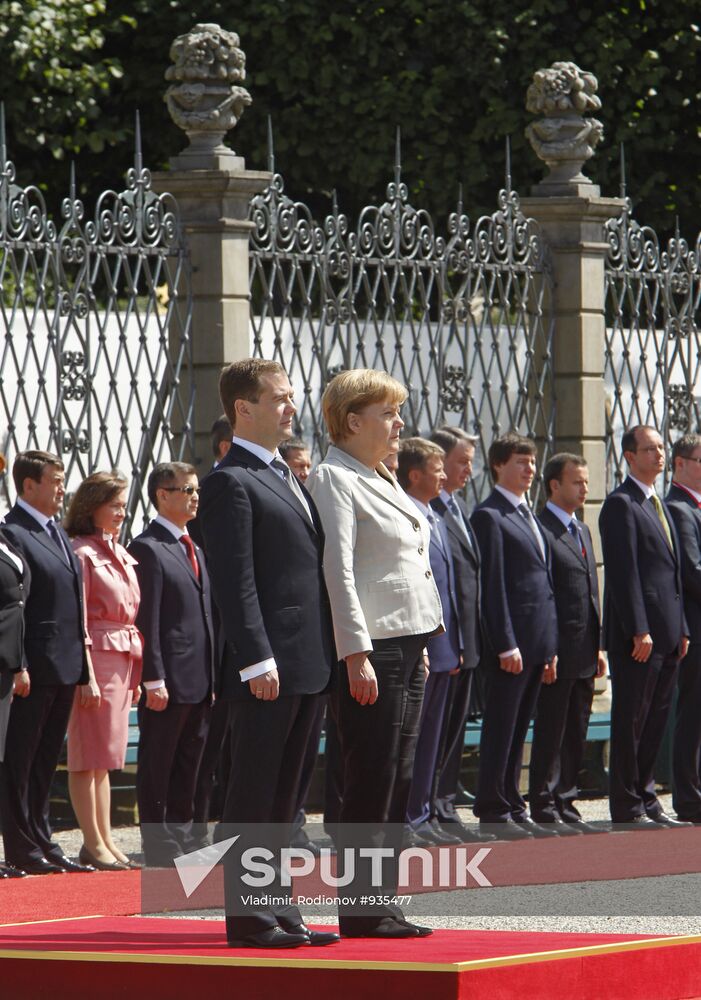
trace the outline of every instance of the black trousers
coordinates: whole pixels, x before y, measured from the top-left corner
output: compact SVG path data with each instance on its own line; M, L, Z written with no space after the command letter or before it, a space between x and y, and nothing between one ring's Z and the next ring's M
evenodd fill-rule
M351 697L346 666L341 663L336 702L336 710L343 770L340 824L337 845L341 856L345 848L390 848L395 853L383 866L383 885L373 886L369 859L365 866L356 855L355 878L343 892L344 896L358 900L363 895L395 895L397 890L399 853L411 782L424 688L423 649L426 637L419 635L374 641L370 659L377 675L379 696L374 705L361 705ZM339 907L340 931L362 932L372 929L384 916L401 914L395 904Z
M257 893L242 881L243 871L241 856L246 849L263 847L275 853L289 844L293 821L296 813L303 768L311 736L318 718L321 695L289 695L270 701L250 699L229 702L231 741L231 768L221 825L217 829L217 839L240 838L225 856L224 871L227 939L238 939L274 926L291 927L301 922L302 918L296 906L273 902L262 904L246 902L244 897L251 895L283 898L290 891L281 886L278 870L275 882Z
M27 698L14 698L10 710L4 763L0 767L0 812L6 861L19 867L45 858L61 857L64 851L53 841L49 821L49 804L51 785L65 737L76 685L33 685Z
M582 818L573 801L578 797L577 781L584 753L594 690L594 675L590 677L560 677L551 685L542 684L538 697L529 772L529 805L532 818L537 822L554 822L558 817L568 823Z
M701 644L690 645L687 656L679 664L678 683L678 694L673 745L673 806L678 815L686 819L701 819Z
M613 822L625 822L636 816L646 814L653 818L662 811L655 792L654 766L667 722L677 670L677 653L665 655L653 653L647 663L636 662L628 655L609 652L609 664L612 682L610 777L610 811Z
M463 670L450 678L450 689L444 724L442 750L436 775L433 795L432 813L442 822L454 822L457 818L455 804L464 750L464 737L475 669Z
M524 743L540 689L544 664L524 665L521 674L511 674L501 669L497 660L490 668L480 743L480 761L474 812L482 823L496 823L510 819L519 820L527 815L525 800L519 790Z
M175 857L196 848L192 830L195 789L209 725L211 706L208 698L198 704L175 704L170 702L163 711L157 712L146 708L143 698L138 710L140 733L136 785L143 846L146 863L152 866L169 865Z
M194 799L193 826L193 836L202 843L206 841L208 832L207 825L212 818L212 802L215 785L221 789L227 787L230 761L229 752L229 703L218 698L212 707L207 737L200 764Z

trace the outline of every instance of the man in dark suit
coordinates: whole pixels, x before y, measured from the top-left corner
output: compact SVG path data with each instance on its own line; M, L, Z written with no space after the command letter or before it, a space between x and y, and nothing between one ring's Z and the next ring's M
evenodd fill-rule
M577 780L584 752L594 690L594 676L603 676L606 668L605 658L600 651L600 610L596 562L590 529L575 517L575 511L584 505L588 491L588 468L583 456L561 452L549 460L544 471L545 488L548 499L538 518L549 543L558 625L558 649L557 680L541 686L537 705L530 764L529 801L531 816L540 824L555 823L559 834L599 832L598 828L584 822L573 802L578 795Z
M398 457L398 481L429 523L431 530L429 552L431 568L441 601L445 630L441 635L427 639L428 666L429 670L424 692L407 813L408 830L405 836L405 846L460 843L460 838L441 830L433 814L434 779L441 749L441 739L452 677L459 671L462 660L462 641L452 555L446 528L429 504L438 496L445 481L443 467L444 451L437 445L421 438L408 438L401 442Z
M612 821L640 829L657 829L680 824L664 814L655 792L654 764L667 721L679 659L686 654L689 640L682 599L681 563L676 532L671 516L653 487L666 462L663 440L653 427L638 425L623 433L622 450L629 467L629 477L604 501L599 520L605 571L603 643L608 655L612 686L610 775L610 808Z
M466 841L492 839L469 831L460 820L455 807L464 747L464 736L475 673L482 654L480 571L480 556L476 538L470 526L468 510L459 492L464 489L472 473L476 439L458 427L443 426L434 431L430 439L445 451L444 469L446 480L438 497L431 501L432 508L441 517L446 528L453 558L460 623L463 643L461 668L451 679L442 737L442 747L435 779L433 806L435 817L442 828Z
M58 456L43 451L28 451L17 455L13 467L13 479L19 498L5 518L4 533L29 566L33 583L25 607L25 669L15 676L15 697L11 706L4 765L0 769L0 810L7 863L32 874L94 871L68 859L52 837L49 821L49 800L51 785L65 736L76 687L84 684L83 702L98 704L100 694L91 676L85 641L81 570L66 533L54 519L61 508L64 494L64 465Z
M667 507L677 530L680 549L685 614L690 636L689 650L679 665L677 703L673 747L673 804L679 818L701 825L701 774L700 767L701 745L701 434L686 434L675 442L672 451L673 482L666 498Z
M133 540L128 550L138 562L136 570L142 595L136 622L145 639L142 679L144 691L139 708L140 732L137 773L137 795L145 860L149 866L167 866L174 858L197 847L192 828L196 782L208 730L213 690L214 641L209 580L203 554L188 535L187 524L197 515L198 483L194 468L182 462L158 463L148 478L148 495L158 514L143 533Z
M225 367L220 380L221 401L235 433L229 454L204 482L199 519L226 642L218 695L230 701L232 764L223 817L223 837L240 835L240 840L225 856L226 938L237 946L284 948L335 942L338 936L308 930L296 906L246 905L243 898L251 889L240 885L240 848L248 843L245 829L259 846L264 833L260 826L267 823L272 851L289 843L289 831L296 811L302 767L322 692L326 692L335 658L330 611L322 570L323 534L313 500L277 454L277 445L292 435L293 391L286 374L279 363L250 358ZM280 883L265 889L269 896L284 896ZM259 824L260 836L251 827Z
M483 618L491 655L480 745L480 765L474 810L482 828L491 826L500 840L551 836L555 830L538 825L529 817L519 786L524 742L542 681L556 679L557 622L548 544L525 500L535 473L536 448L532 441L512 432L492 442L487 460L496 486L488 498L474 510L471 521L482 558L481 574Z

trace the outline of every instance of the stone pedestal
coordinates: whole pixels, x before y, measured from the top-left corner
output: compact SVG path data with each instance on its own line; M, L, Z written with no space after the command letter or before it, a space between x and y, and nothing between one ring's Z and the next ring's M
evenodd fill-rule
M556 405L556 450L582 454L589 464L590 490L584 516L589 524L595 525L605 494L605 396L603 379L605 363L605 261L607 246L604 236L604 224L610 218L619 214L623 204L621 199L600 197L596 185L578 185L570 195L543 195L543 184L534 190L534 196L521 200L523 212L537 220L550 251L554 278L552 313L554 320L554 374Z
M210 169L189 169L188 157L182 154L171 162L171 171L153 174L153 189L159 192L169 191L178 203L181 221L191 254L193 310L192 315L192 334L195 392L195 460L201 473L207 470L212 460L209 435L211 424L222 412L218 389L219 376L223 365L250 355L249 313L249 234L253 226L247 219L250 199L270 183L272 176L269 172L246 170L244 158L233 155L215 158Z

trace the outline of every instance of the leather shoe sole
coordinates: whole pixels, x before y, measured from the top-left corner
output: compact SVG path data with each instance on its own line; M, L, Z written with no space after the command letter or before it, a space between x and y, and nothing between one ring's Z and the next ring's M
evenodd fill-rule
M662 830L664 827L646 815L639 815L624 821L614 821L613 825L614 829L643 831L646 830Z
M284 931L279 925L238 939L229 939L228 946L234 948L251 948L272 949L293 948L309 945L309 938L305 933L295 934Z

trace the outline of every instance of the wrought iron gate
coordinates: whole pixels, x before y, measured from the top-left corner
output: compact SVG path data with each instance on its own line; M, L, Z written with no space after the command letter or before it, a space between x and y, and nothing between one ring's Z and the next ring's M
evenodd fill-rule
M552 352L553 325L549 313L551 280L537 223L523 215L508 169L505 187L499 194L497 212L479 219L472 232L460 197L442 236L428 213L409 204L407 187L401 180L399 137L394 174L383 204L364 207L354 229L333 200L332 212L318 224L306 205L287 196L270 150L269 167L274 176L270 187L251 201L250 217L254 224L250 257L252 354L280 360L297 390L298 430L312 442L317 459L327 445L319 401L327 382L340 370L356 367L384 368L410 389L403 415L409 433L426 433L442 422L456 422L481 439L471 486L474 500L482 499L491 488L485 455L492 438L514 428L539 442L540 470L553 449L555 405L553 393Z
M699 315L701 311L701 233L693 251L677 231L664 249L655 231L633 220L631 201L627 199L619 218L609 220L606 229L609 247L606 269L606 362L605 377L607 389L607 489L615 487L627 473L620 447L621 432L626 428L639 423L653 425L659 430L669 447L679 435L701 428L701 396L697 395L697 385L701 371L701 339L699 333ZM666 486L672 470L668 468L665 473Z
M193 389L191 368L189 256L179 226L177 207L171 195L152 192L150 172L143 167L137 121L135 165L126 173L126 191L105 191L99 197L93 218L86 221L84 205L76 195L74 179L62 203L60 227L49 216L44 198L37 186L18 187L14 164L7 159L3 122L0 126L0 310L4 335L0 367L0 445L10 467L15 453L32 447L53 451L64 458L69 492L92 470L118 468L130 478L128 530L136 517L148 511L145 481L153 463L192 454ZM11 502L14 491L7 471L4 480L6 502Z

